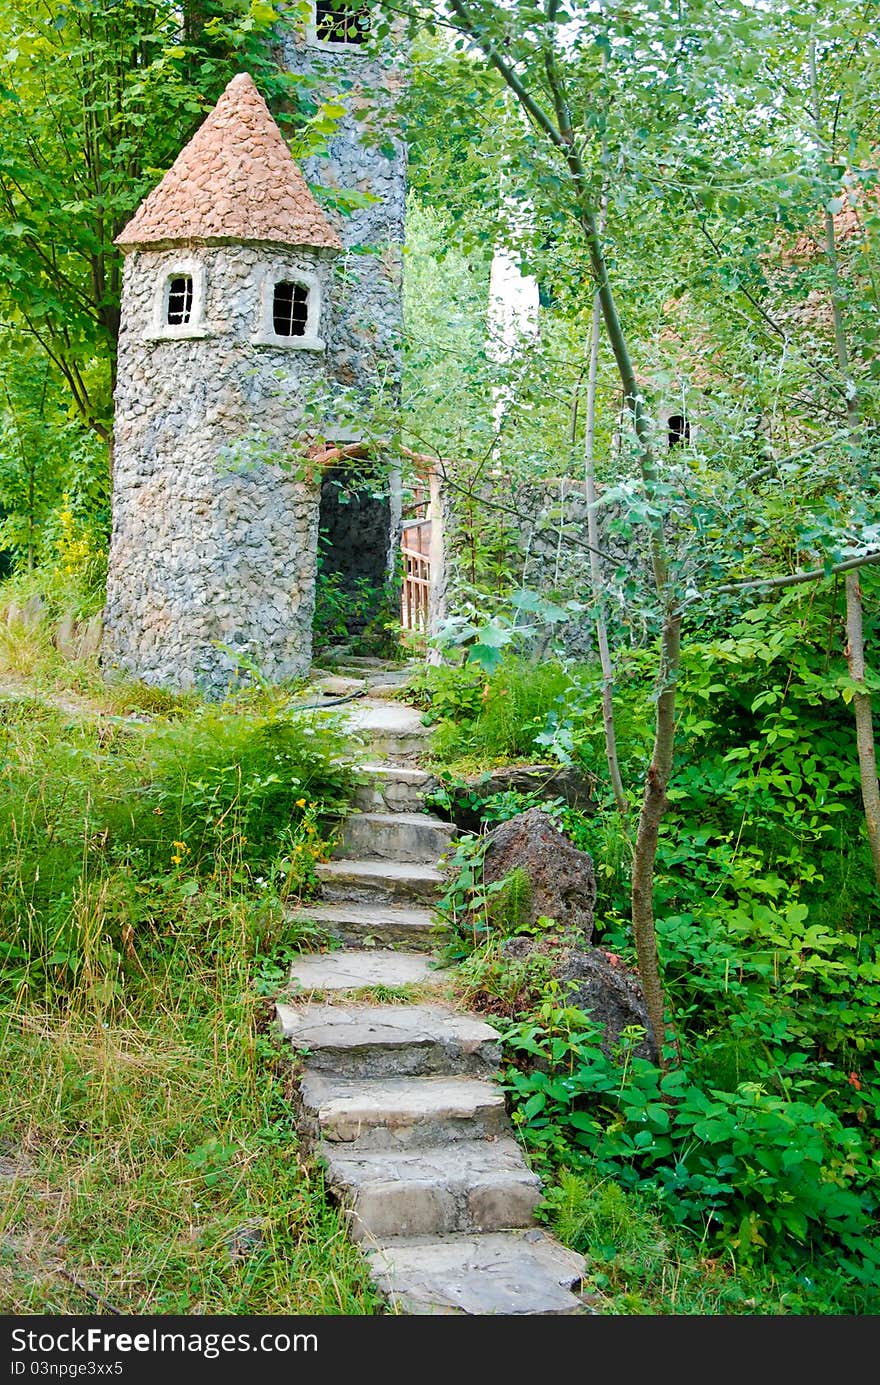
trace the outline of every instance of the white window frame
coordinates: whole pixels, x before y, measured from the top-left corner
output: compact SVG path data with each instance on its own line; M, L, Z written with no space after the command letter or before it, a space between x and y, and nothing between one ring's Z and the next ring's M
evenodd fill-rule
M157 340L174 339L199 339L209 335L205 314L205 266L198 261L187 259L176 262L162 271L154 295L151 325L146 335L147 339ZM170 286L173 279L186 276L192 280L192 301L189 322L180 324L170 324L167 320Z
M342 41L330 41L318 38L317 33L317 8L315 0L312 0L310 17L306 27L306 38L308 46L329 52L362 53L367 44L362 43L353 43Z
M259 322L257 331L251 340L254 345L264 345L296 350L321 351L325 350L325 342L320 336L320 328L322 305L322 285L319 275L297 268L274 268L264 274L261 288ZM274 328L274 293L276 285L284 282L288 282L301 285L307 292L307 318L303 335L279 335Z

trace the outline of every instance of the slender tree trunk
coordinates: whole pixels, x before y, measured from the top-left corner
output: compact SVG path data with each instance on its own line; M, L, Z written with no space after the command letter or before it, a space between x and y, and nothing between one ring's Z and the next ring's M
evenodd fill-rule
M865 663L861 592L858 572L846 573L847 633L847 658L850 675L854 682L862 685L863 691L854 692L853 699L862 796L867 831L876 881L880 889L880 784L878 780L871 696L865 685Z
M543 46L544 68L552 100L552 115L534 96L507 53L481 30L478 17L470 12L467 0L450 0L450 8L461 32L470 37L506 83L535 126L547 139L567 165L572 184L572 213L584 234L596 293L639 446L639 465L646 492L652 497L658 481L653 450L651 422L632 362L612 289L588 171L578 151L571 113L551 42ZM650 557L658 600L663 614L654 745L642 803L633 870L632 914L639 972L645 994L647 1010L658 1049L662 1052L665 1036L664 998L657 953L653 901L653 883L659 826L667 802L666 791L672 767L675 723L674 712L680 653L681 619L669 589L669 570L662 519L649 524ZM547 6L548 23L555 24L559 8L555 0Z
M664 1038L664 1006L658 966L653 904L653 884L660 825L667 806L667 789L673 766L676 678L680 652L681 616L671 604L665 614L661 643L662 649L654 747L648 771L639 823L633 864L632 891L633 928L646 1004L657 1047L661 1049Z
M613 697L614 678L604 611L604 586L598 549L598 527L596 515L595 458L595 424L601 306L598 295L594 295L591 329L587 392L584 455L586 492L588 505L587 517L592 595L596 610L595 627L602 674L602 706L606 756L615 803L622 818L628 819L629 807L620 772L617 752Z
M880 888L880 794L871 695L866 682L863 607L858 571L849 571L845 576L847 661L851 679L859 686L853 697L861 791L867 832L876 881ZM860 430L860 399L851 373L845 327L845 297L840 282L834 216L825 209L825 248L830 277L835 347L838 365L846 390L848 423L855 437ZM816 141L823 153L830 153L823 126L817 74L815 39L810 44L810 78Z

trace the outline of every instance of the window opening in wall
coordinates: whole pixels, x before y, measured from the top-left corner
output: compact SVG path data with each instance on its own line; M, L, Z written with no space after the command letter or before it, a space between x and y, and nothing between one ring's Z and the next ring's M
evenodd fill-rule
M308 317L308 288L302 284L289 281L281 281L274 286L273 307L273 326L275 334L279 336L305 336Z
M688 420L684 415L674 414L669 417L667 424L668 445L670 449L680 445L687 444L690 440L690 425Z
M317 39L324 42L359 44L366 42L369 37L370 27L369 5L358 4L356 0L316 0L315 17L315 27Z
M167 310L167 324L176 326L183 325L190 323L193 301L193 280L191 275L179 275L171 278L169 282Z

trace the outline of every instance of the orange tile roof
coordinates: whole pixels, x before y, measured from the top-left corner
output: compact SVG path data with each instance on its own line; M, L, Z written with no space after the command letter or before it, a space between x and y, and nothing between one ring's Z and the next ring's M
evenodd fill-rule
M248 73L240 73L230 81L219 101L155 189L150 193L114 243L127 247L182 241L265 241L341 250L342 244L313 197L258 89Z

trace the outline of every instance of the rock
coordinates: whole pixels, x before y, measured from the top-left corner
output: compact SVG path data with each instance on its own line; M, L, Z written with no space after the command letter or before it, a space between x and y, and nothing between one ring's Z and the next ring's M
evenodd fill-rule
M605 1036L599 1045L608 1057L614 1058L619 1050L623 1030L630 1026L638 1026L645 1031L645 1036L633 1049L634 1055L655 1062L658 1055L639 980L614 955L600 948L593 948L585 951L574 950L561 960L554 973L561 983L572 983L565 997L566 1002L585 1011L604 1029Z
M96 613L85 624L81 624L78 629L78 645L76 658L84 660L95 657L100 649L103 633L103 618L101 613Z
M488 772L462 776L462 782L481 799L510 790L526 793L536 793L548 800L561 798L570 806L589 813L596 811L592 795L595 781L586 773L574 767L555 764L500 766ZM451 813L458 827L466 831L479 831L481 820L479 810L458 802Z
M615 1059L619 1053L622 1032L628 1027L637 1026L645 1031L645 1036L633 1049L635 1055L654 1062L658 1056L639 978L623 964L616 955L598 947L583 949L564 946L558 937L545 936L540 939L516 935L504 941L503 950L506 957L521 961L533 955L552 957L551 976L561 983L560 1004L574 1006L589 1015L605 1031L599 1045L607 1057Z
M69 661L76 657L76 632L77 628L75 619L72 614L67 614L62 618L55 632L55 645L62 658Z
M543 916L553 918L565 932L575 932L582 941L589 942L593 929L596 883L592 858L569 842L549 815L537 807L495 827L488 835L484 863L484 879L487 884L500 880L517 868L524 869L530 879L531 893L527 906L530 923Z

